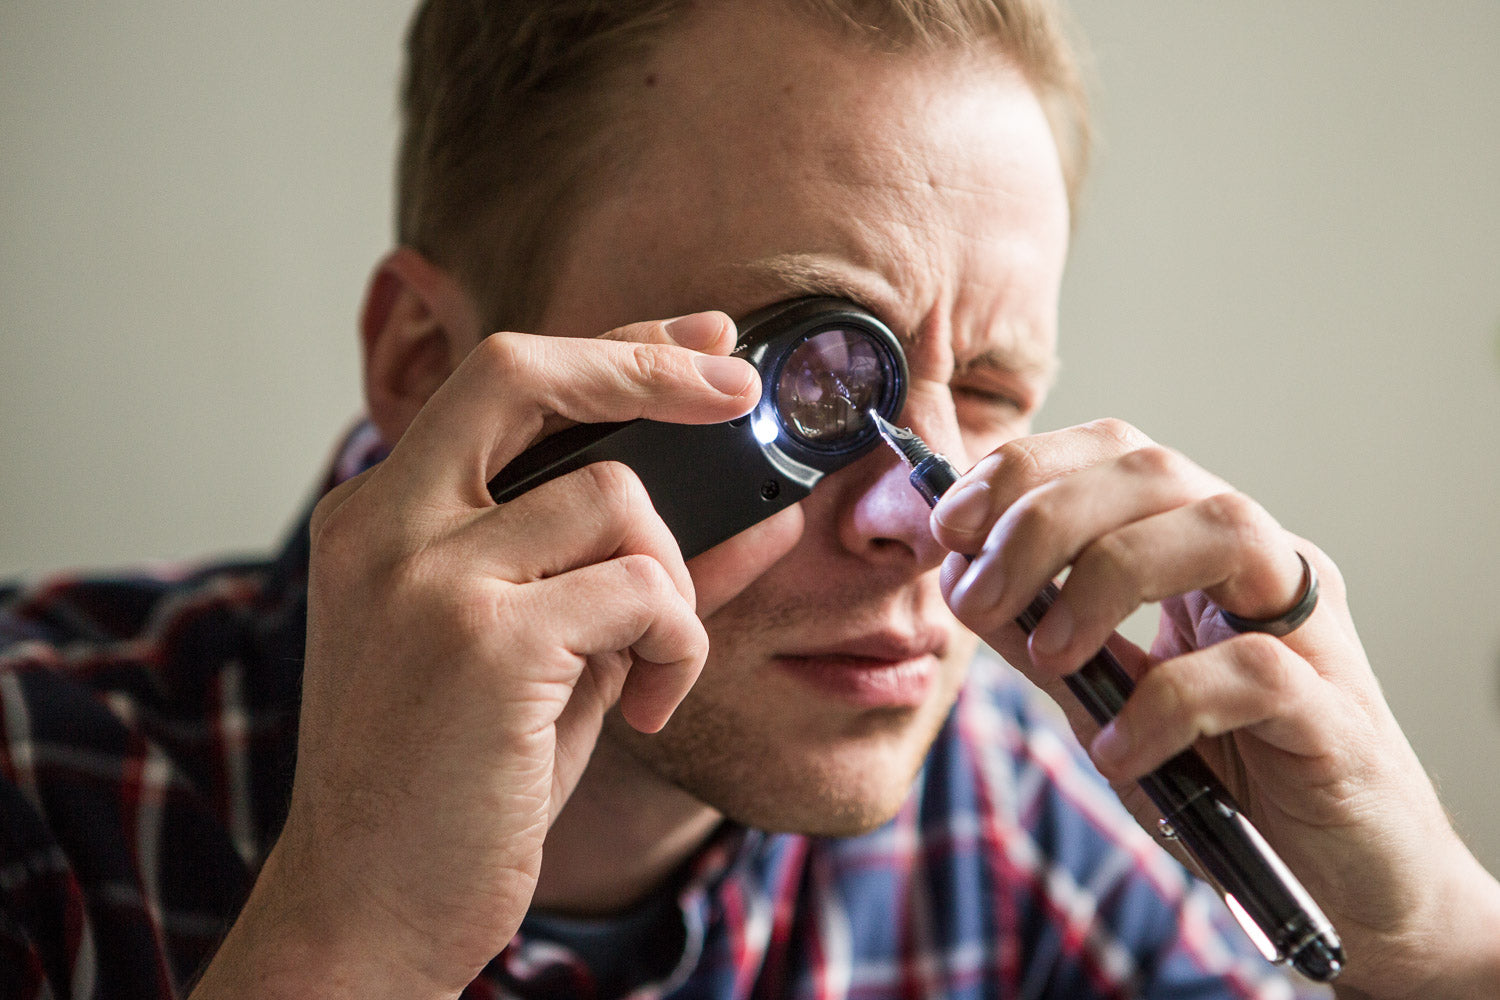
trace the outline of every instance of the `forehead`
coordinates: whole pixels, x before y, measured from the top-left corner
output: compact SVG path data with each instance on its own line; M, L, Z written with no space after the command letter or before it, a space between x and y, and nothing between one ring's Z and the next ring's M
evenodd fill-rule
M742 313L788 295L833 292L875 308L901 334L966 354L1000 335L1050 357L1057 291L1067 239L1067 202L1057 154L1042 110L1022 76L999 51L984 48L927 52L890 52L817 28L771 5L733 4L700 9L661 43L647 68L622 79L629 118L616 123L623 168L606 172L571 229L548 318L575 334L702 307ZM611 317L580 315L610 305L622 310ZM593 302L586 308L569 296L586 287Z

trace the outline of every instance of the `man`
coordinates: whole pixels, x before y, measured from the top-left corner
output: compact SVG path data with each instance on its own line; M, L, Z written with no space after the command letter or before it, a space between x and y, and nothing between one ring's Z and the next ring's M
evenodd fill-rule
M1056 304L1083 135L1067 58L1045 5L763 3L427 4L412 27L399 247L377 267L362 321L371 429L350 440L307 532L272 567L221 567L185 581L46 588L14 598L0 702L7 733L3 939L18 995L170 992L212 955L194 996L719 995L1278 996L1290 991L1115 806L976 648L983 638L1068 709L1085 747L1149 828L1133 779L1196 742L1339 927L1351 960L1339 987L1352 996L1471 996L1500 982L1500 890L1464 850L1378 693L1328 558L1189 461L1113 421L1028 438L1053 366ZM747 412L761 388L731 350L735 316L811 293L865 304L903 339L913 379L902 420L971 471L931 516L890 454L877 452L828 477L807 500L686 563L632 473L595 465L496 507L484 484L530 443L574 421L723 422ZM1165 599L1164 629L1150 655L1113 642L1141 683L1115 724L1096 732L1060 687L1139 601ZM1324 582L1314 615L1282 639L1231 632L1216 612L1276 620L1307 590L1300 552ZM1061 597L1028 644L1010 622L1039 588L1071 566Z

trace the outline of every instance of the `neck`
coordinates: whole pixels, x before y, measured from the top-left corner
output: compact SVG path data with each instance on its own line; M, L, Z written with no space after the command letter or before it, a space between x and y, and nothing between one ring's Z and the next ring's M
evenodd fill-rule
M717 811L656 775L609 738L607 723L582 778L548 833L533 906L546 910L578 916L606 915L626 909L655 890L706 841L723 818Z

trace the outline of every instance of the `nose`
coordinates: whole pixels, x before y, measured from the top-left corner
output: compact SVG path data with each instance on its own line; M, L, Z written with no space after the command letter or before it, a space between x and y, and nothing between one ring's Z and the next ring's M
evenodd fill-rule
M884 565L911 564L910 569L920 573L940 565L947 552L931 535L929 507L908 480L909 469L891 449L882 443L875 450L830 478L831 492L838 542L848 552L872 563ZM898 422L915 430L936 450L957 437L956 422L950 410L913 394Z

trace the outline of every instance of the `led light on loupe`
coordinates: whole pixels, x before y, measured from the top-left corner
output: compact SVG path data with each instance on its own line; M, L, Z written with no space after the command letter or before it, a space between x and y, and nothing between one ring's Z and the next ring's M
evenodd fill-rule
M856 330L837 328L814 334L792 351L782 367L777 386L776 407L785 427L809 443L834 446L857 436L867 425L866 409L878 404L889 376L882 354L868 336Z
M779 430L776 420L761 411L757 411L752 416L750 422L754 438L762 445L768 445L775 441L779 434Z

